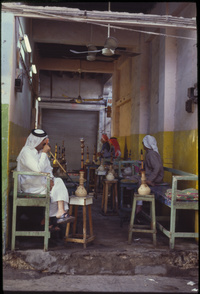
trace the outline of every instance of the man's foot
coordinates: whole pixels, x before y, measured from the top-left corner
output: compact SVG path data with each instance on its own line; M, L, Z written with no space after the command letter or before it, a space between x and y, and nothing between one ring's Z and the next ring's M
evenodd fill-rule
M57 218L56 217L57 223L58 224L66 223L70 222L74 222L75 218L75 217L68 215L66 211L61 217Z
M65 214L68 214L69 212L69 210L66 211L62 209L61 209L57 211L56 218L60 218L61 217Z

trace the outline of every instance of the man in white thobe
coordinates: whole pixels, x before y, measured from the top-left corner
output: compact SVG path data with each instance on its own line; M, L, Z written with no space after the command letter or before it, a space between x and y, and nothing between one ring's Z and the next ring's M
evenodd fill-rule
M53 169L50 164L50 161L47 154L50 150L50 146L48 144L49 140L46 132L40 129L34 129L28 137L25 144L17 158L17 171L23 171L30 172L28 171L50 173L51 178L50 187L50 217L56 217L57 224L69 222L74 221L74 216L69 216L67 212L69 207L68 208L69 198L68 191L64 183L61 178L54 178L52 171ZM33 193L45 193L47 188L46 185L46 181L45 177L37 176L20 175L18 178L18 190L22 192Z

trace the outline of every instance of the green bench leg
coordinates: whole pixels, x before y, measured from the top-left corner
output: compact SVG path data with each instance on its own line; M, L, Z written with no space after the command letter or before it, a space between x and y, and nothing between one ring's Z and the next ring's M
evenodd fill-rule
M169 245L170 249L174 249L175 243L175 234L176 218L176 209L173 208L173 206L172 204L171 210L170 225L170 230Z
M49 227L49 205L47 205L47 207L45 209L45 226L44 230L45 229L44 244L44 251L48 251L48 244L50 236Z
M151 202L150 208L151 224L151 229L154 230L153 237L153 244L156 245L156 220L155 205L155 198L153 198Z
M129 228L128 244L130 245L132 240L132 233L133 233L132 231L134 223L135 216L136 206L136 201L134 197L133 202L131 217Z
M13 208L12 221L12 233L11 246L11 250L15 250L15 240L16 236L15 238L16 226L16 218L17 208L15 204L13 204Z

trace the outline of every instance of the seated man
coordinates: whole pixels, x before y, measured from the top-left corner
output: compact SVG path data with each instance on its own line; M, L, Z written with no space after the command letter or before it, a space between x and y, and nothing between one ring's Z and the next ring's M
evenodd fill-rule
M50 173L51 177L50 186L50 210L49 215L56 218L56 223L58 224L75 221L73 216L69 216L67 212L68 208L69 198L68 191L63 182L61 178L56 178L53 176L52 169L47 153L50 151L50 147L48 144L49 140L46 132L40 129L34 129L28 137L26 141L25 145L22 149L17 158L17 171L21 171L28 172L32 171L35 172L41 172ZM19 191L23 192L32 193L46 193L46 182L45 177L40 176L36 176L20 175L18 178L18 187Z

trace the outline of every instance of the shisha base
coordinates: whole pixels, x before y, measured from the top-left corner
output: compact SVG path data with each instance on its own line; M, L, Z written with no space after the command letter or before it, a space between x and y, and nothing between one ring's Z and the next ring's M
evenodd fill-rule
M138 189L138 194L141 195L149 195L151 191L151 190L147 184L146 183L145 171L144 170L140 172L142 173L141 177L141 184L139 188Z
M81 170L80 172L79 185L76 190L75 193L76 196L83 197L87 196L87 192L84 186L84 171Z

